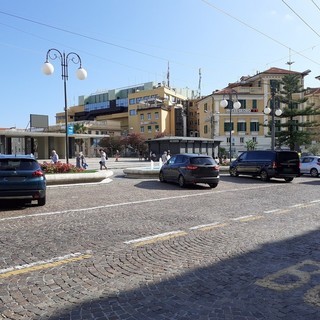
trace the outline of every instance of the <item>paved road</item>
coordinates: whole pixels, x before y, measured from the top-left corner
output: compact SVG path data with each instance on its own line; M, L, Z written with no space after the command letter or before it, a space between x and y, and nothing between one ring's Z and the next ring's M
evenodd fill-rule
M48 188L48 203L45 207L5 208L0 209L0 318L5 319L226 319L320 319L320 250L319 223L320 201L319 191L320 179L300 178L289 184L279 181L263 183L257 179L223 177L219 187L213 190L203 186L182 189L172 184L162 184L155 180L124 179L120 169L115 169L112 181L102 184L52 187Z

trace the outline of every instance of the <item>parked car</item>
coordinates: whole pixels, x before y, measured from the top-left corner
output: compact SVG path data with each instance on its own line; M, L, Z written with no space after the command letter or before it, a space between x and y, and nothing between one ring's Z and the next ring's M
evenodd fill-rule
M165 182L169 181L178 183L181 188L189 184L203 183L208 184L210 188L214 188L218 186L219 180L220 179L219 172L219 166L214 159L210 156L198 154L178 154L172 156L161 168L159 174L159 179L161 182Z
M0 155L0 200L4 199L15 200L20 203L30 203L35 199L40 207L46 204L46 179L40 165L34 157L30 155Z
M300 158L300 170L301 174L309 174L313 177L318 177L320 172L320 156L305 156Z
M271 178L283 178L287 182L289 182L300 175L300 162L298 153L294 151L283 151L261 150L251 151L243 152L236 160L231 163L229 170L230 175L234 177L241 175L260 176L262 181L267 181Z

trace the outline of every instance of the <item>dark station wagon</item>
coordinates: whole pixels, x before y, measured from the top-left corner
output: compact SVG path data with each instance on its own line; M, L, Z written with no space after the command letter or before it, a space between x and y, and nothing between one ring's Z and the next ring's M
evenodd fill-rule
M46 179L40 165L34 157L30 155L0 155L0 200L13 200L19 203L30 203L35 199L40 207L46 204Z
M210 188L214 188L218 186L219 180L219 166L216 162L211 156L199 154L178 154L171 157L161 168L159 174L159 179L161 182L165 182L169 181L178 183L182 187L191 184L201 183L208 184Z

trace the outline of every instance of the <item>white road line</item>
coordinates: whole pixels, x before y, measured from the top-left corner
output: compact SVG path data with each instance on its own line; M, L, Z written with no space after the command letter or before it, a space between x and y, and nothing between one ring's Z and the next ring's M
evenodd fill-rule
M178 234L184 232L179 230L177 231L168 232L151 236L141 238L127 241L123 242L126 244L131 244L141 242L152 240L154 239L166 237L166 236Z
M236 221L244 219L253 217L253 215L246 215L248 216L243 216L235 218L231 218L230 220Z
M316 203L320 202L320 198L319 200L314 200L309 203Z
M152 202L168 201L168 200L188 198L209 195L223 193L227 193L237 191L244 191L263 188L264 189L273 186L261 186L259 187L255 186L253 187L249 187L240 189L224 190L218 190L206 192L189 194L190 195L183 195L167 197L159 198L154 198L150 199L127 202L112 204L101 206L82 208L65 210L61 211L49 212L30 214L12 217L2 218L1 217L0 222L5 221L13 220L24 219L43 216L47 216L63 214L73 213L85 211L90 211L94 210L111 208L123 206L130 206L134 204L140 204Z
M11 267L4 269L0 269L0 274L2 274L13 271L18 270L24 269L40 265L42 265L59 261L76 257L82 256L85 254L83 253L72 253L64 256L56 257L47 260L43 260L27 264L19 265ZM85 253L88 254L89 252Z
M270 213L274 213L279 211L283 209L274 209L272 210L271 210L266 211L262 212L267 214Z

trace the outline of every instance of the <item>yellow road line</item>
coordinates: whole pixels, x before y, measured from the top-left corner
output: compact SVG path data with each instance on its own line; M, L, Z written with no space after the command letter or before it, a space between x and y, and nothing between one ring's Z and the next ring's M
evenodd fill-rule
M205 231L209 231L213 229L218 228L224 227L228 225L228 223L222 223L213 225L209 226L205 226L200 228L198 228L198 230Z
M23 268L21 269L17 269L0 274L0 279L5 278L34 271L47 269L63 265L69 263L78 261L92 257L93 256L89 254L85 254L80 256L68 258L63 260L46 263Z

